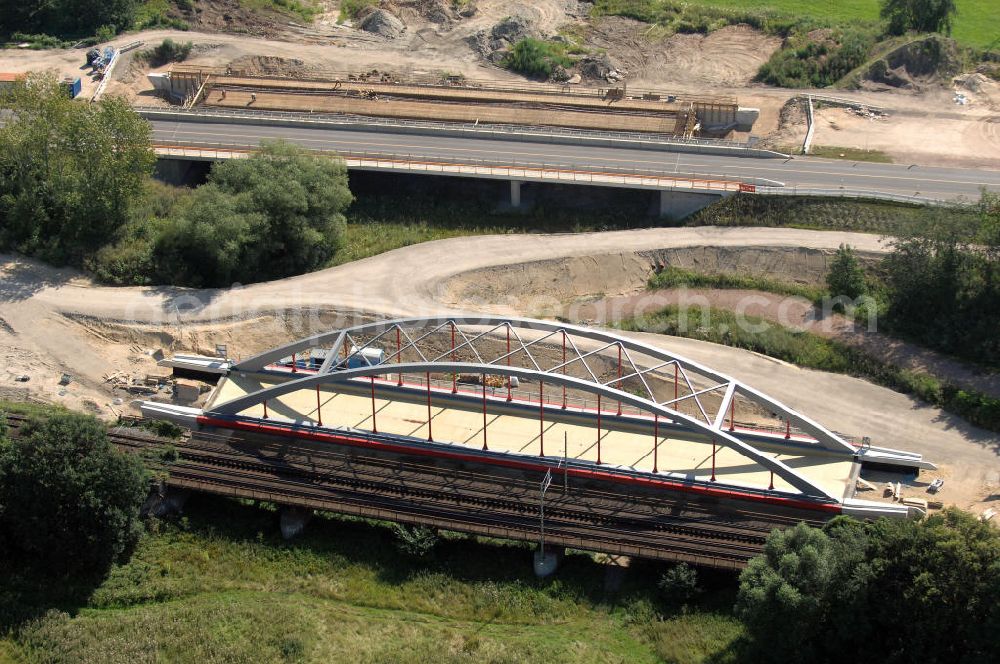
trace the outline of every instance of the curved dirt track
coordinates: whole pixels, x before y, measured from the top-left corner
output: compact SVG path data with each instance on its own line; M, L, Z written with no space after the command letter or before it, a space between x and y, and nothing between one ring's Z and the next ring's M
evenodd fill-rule
M60 272L33 263L0 257L0 315L14 334L0 330L0 345L31 347L33 357L46 358L52 371L67 370L97 388L109 367L105 348L116 340L104 337L98 328L78 325L80 317L127 326L201 326L236 319L250 321L276 311L305 316L312 312L361 312L381 318L490 311L497 313L537 315L538 299L527 302L505 296L501 301L467 301L456 295L455 280L488 279L491 269L499 271L513 265L550 262L559 266L558 259L593 258L589 281L614 283L616 270L627 269L659 250L682 247L810 248L833 252L842 242L864 252L879 253L885 250L879 237L862 234L803 231L793 229L679 228L564 235L512 235L457 238L411 246L349 264L294 278L227 290L189 290L176 288L102 288L71 272ZM961 485L968 500L959 500L959 485L951 498L968 507L998 482L998 437L970 426L938 410L857 378L809 371L749 352L691 340L656 335L637 335L730 374L807 413L833 429L854 435L870 435L876 444L919 451L944 466L944 475ZM544 295L546 277L555 281L560 276L532 273L522 292L538 290ZM0 356L0 386L13 384ZM518 285L508 283L504 296Z

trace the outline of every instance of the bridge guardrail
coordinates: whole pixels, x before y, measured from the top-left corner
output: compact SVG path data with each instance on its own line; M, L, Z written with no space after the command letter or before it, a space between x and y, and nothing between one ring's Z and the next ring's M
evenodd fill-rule
M700 189L712 191L740 191L743 184L758 187L782 187L782 183L770 180L713 174L673 172L658 170L614 167L585 169L577 165L555 162L506 162L482 159L451 159L444 157L430 158L407 154L367 151L342 151L317 149L312 152L343 158L349 166L393 169L499 177L510 179L539 179L602 184L631 184L635 186L658 188ZM160 154L167 156L223 158L239 158L253 153L257 147L245 144L171 142L154 146Z

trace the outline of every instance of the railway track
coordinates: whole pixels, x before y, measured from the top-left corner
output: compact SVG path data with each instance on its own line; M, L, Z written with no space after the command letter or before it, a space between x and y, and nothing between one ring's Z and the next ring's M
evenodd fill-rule
M141 454L168 473L168 486L285 504L514 539L537 540L540 516L538 480L462 468L440 467L428 462L415 463L404 458L363 455L321 444L260 435L197 432L178 441L166 441L149 432L120 425L109 430L109 438L123 450ZM782 514L702 502L668 492L623 494L585 486L575 481L565 489L557 473L544 504L546 540L554 544L608 553L691 562L736 570L762 550L765 538L772 529L790 526L808 516L793 511ZM177 461L163 462L156 454L169 443ZM8 426L15 432L25 422L22 416L7 415Z

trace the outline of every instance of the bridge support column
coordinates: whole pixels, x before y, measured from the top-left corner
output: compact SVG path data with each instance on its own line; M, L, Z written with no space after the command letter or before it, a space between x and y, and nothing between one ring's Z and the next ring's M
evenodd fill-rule
M566 548L548 545L543 548L536 549L533 553L533 569L537 578L545 578L555 573L563 559Z
M159 518L180 514L191 495L191 490L170 488L162 484L150 494L141 512Z
M302 533L314 514L312 510L294 507L286 507L281 510L279 522L280 529L283 539L290 540L296 537Z
M521 187L523 183L522 181L512 180L510 183L510 204L513 209L521 209Z
M679 221L719 200L720 196L713 194L694 193L660 190L659 216L670 221Z
M597 554L594 559L599 563L603 564L605 568L604 591L610 593L616 593L620 591L627 573L631 560L628 556L605 554Z

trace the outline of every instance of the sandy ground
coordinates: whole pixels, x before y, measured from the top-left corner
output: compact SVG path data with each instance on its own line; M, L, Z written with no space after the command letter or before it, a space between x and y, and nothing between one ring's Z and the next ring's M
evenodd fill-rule
M293 338L379 316L398 316L490 311L529 315L559 305L561 293L545 284L560 282L562 271L534 273L519 285L515 279L496 297L464 298L463 279L480 283L491 270L569 258L588 264L591 283L620 284L618 295L628 292L621 271L642 275L659 253L686 247L809 248L831 252L845 242L867 253L884 250L877 236L775 229L680 228L613 232L600 234L489 236L451 239L412 246L346 265L295 278L227 290L197 291L169 288L99 288L72 272L55 270L9 257L2 259L0 287L0 347L0 390L25 388L13 379L22 372L32 377L27 386L40 397L77 406L98 405L107 416L114 396L103 382L104 375L120 371L140 374L153 366L150 350L212 352L216 343L228 343L232 356L243 356ZM941 411L891 391L851 377L806 370L755 354L696 341L651 335L637 335L695 360L713 366L770 394L836 430L859 436L870 435L876 444L918 451L941 465L950 482L945 499L972 508L1000 486L1000 439ZM74 374L74 381L64 389L56 385L61 372Z

